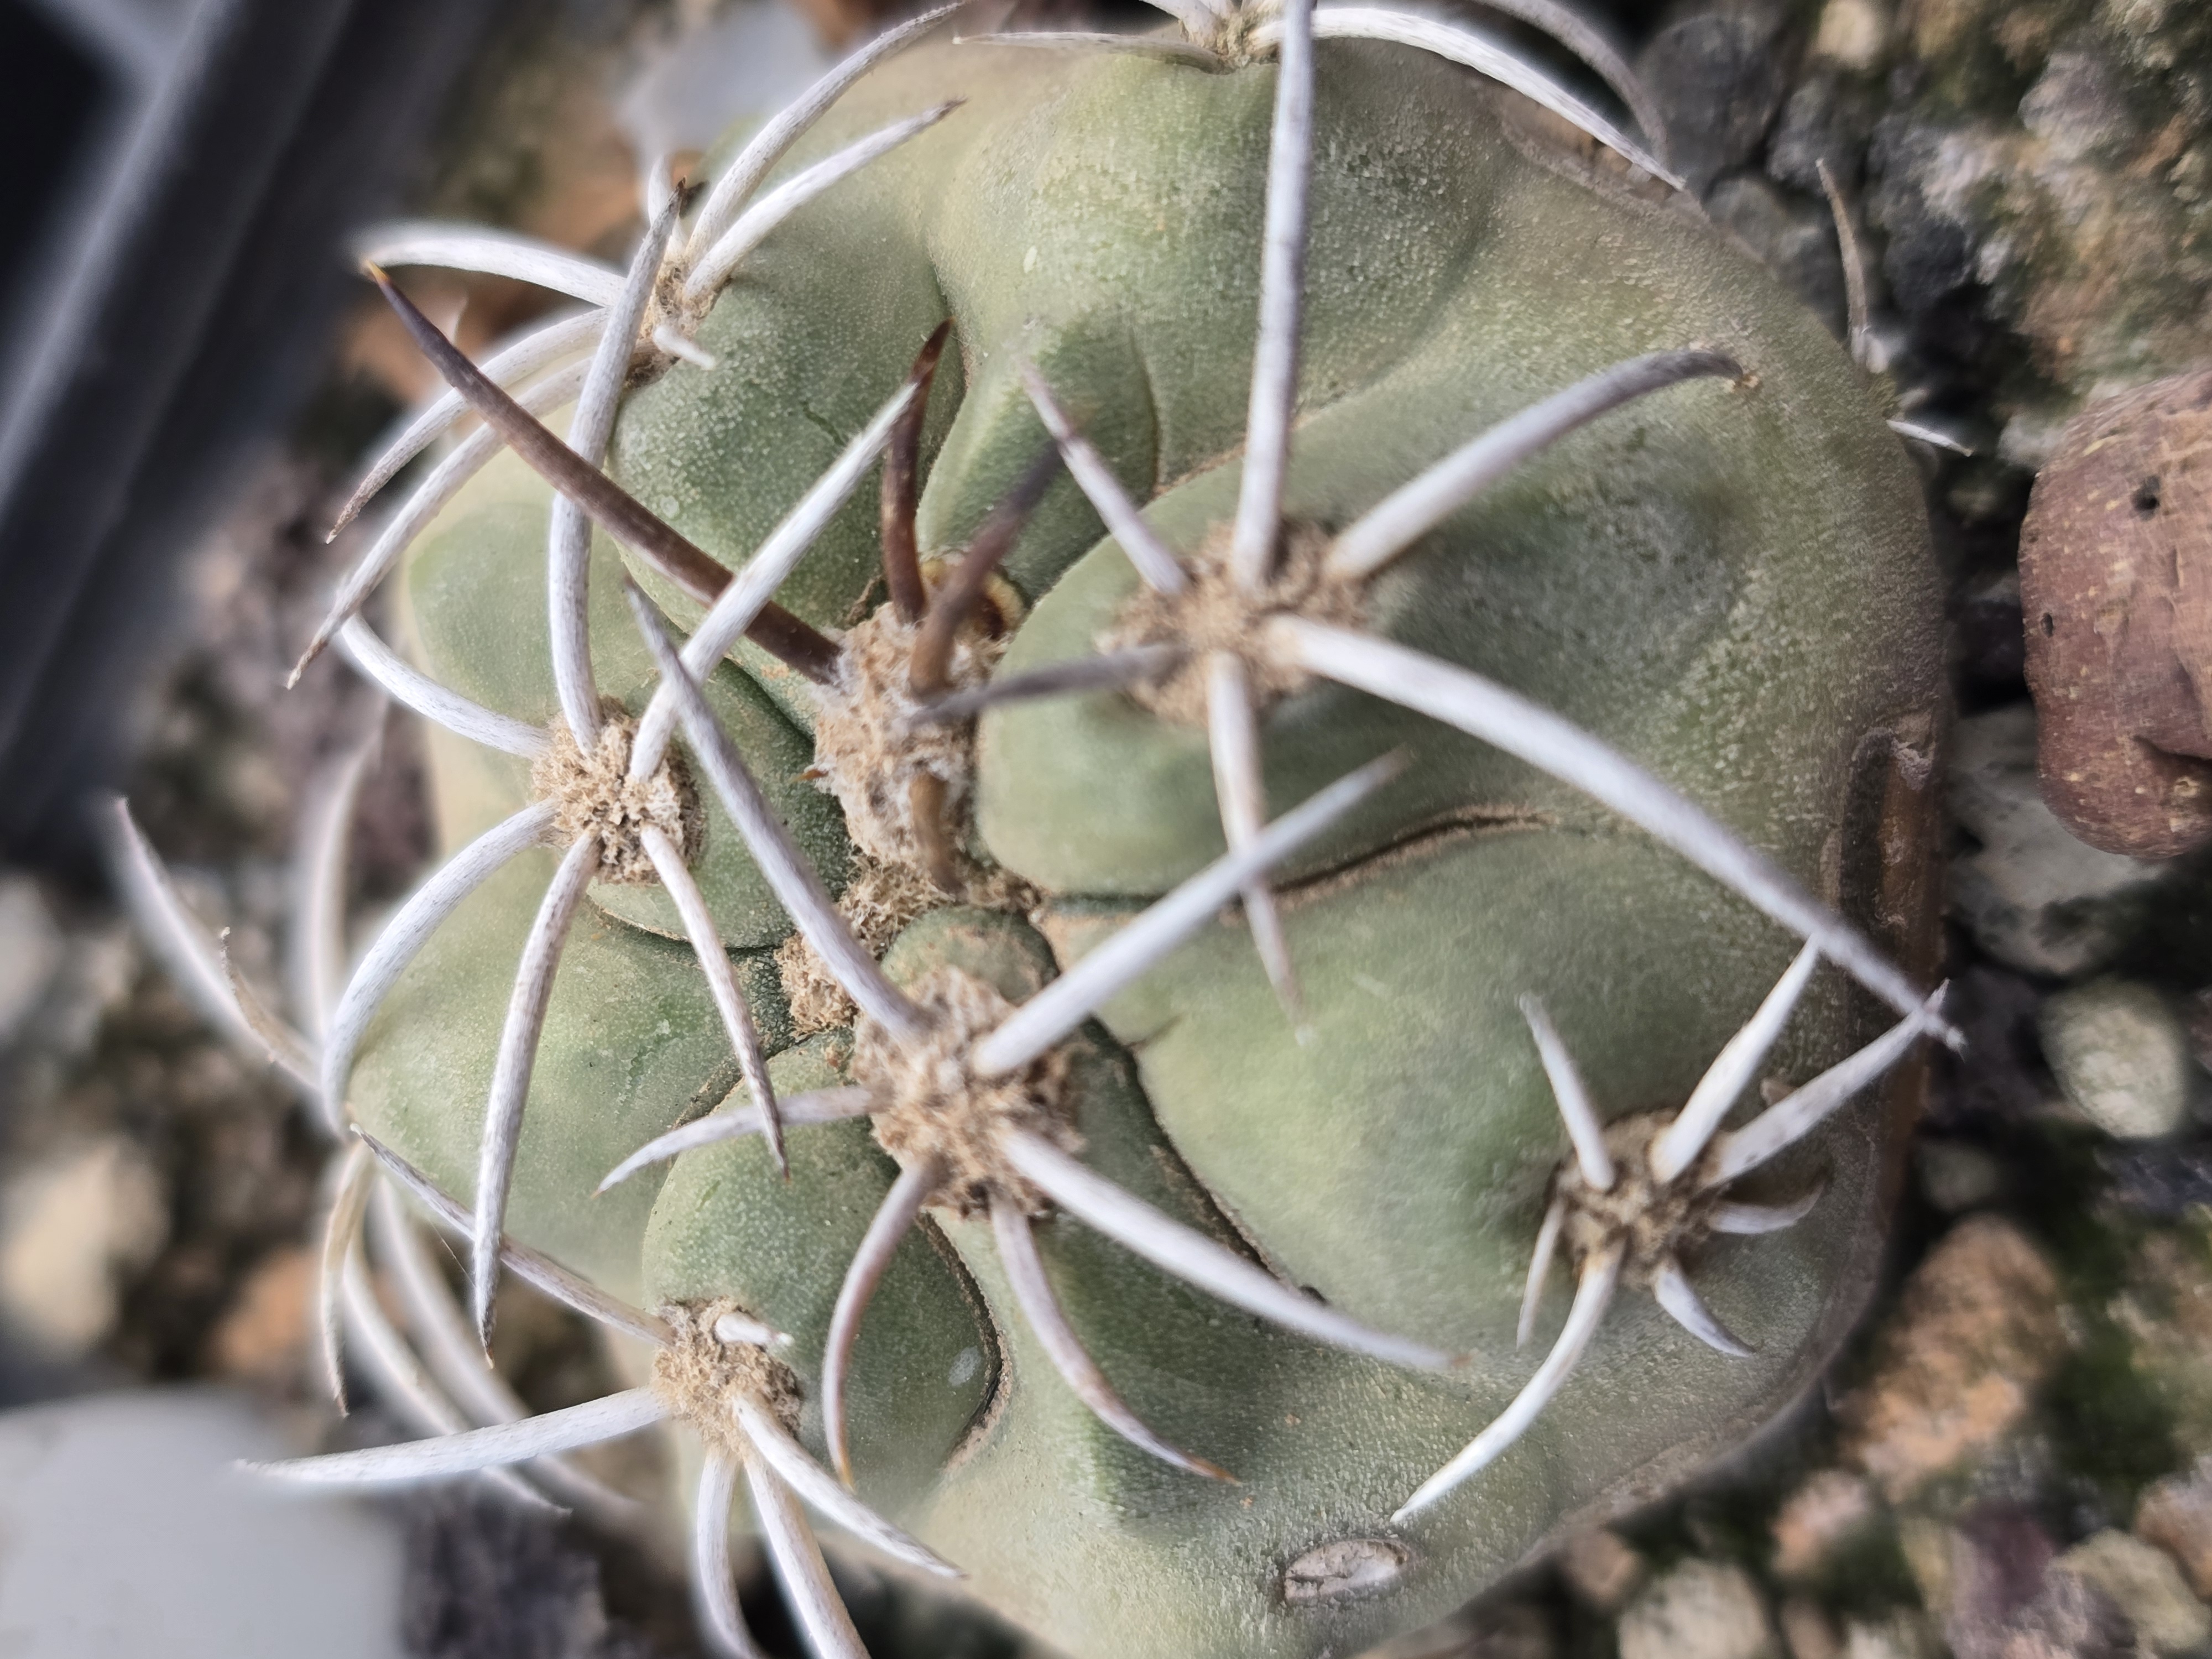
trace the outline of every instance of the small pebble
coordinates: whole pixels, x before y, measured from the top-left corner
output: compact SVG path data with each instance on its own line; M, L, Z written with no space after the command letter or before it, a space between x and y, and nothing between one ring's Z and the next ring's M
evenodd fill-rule
M1778 1610L1778 1622L1789 1659L1843 1659L1843 1640L1826 1611L1816 1603L1800 1596L1787 1599Z
M2054 1565L2057 1571L2073 1574L2104 1593L2131 1622L2139 1646L2161 1657L2192 1652L2212 1642L2212 1613L2195 1597L2172 1556L2127 1534L2108 1528L2061 1554Z
M1923 1615L1902 1610L1875 1622L1854 1618L1846 1621L1841 1659L1936 1659L1942 1646Z
M1922 1606L1938 1620L1946 1617L1953 1592L1953 1566L1951 1540L1948 1529L1940 1522L1925 1516L1906 1514L1898 1522L1898 1541L1909 1573L1917 1590Z
M2179 1563L2196 1595L2212 1601L2212 1458L2200 1459L2191 1470L2166 1478L2145 1490L2138 1504L2132 1528L2139 1538L2166 1553Z
M2212 1146L2199 1139L2178 1142L2142 1143L2100 1148L2098 1162L2110 1178L2109 1196L2128 1210L2159 1220L2180 1220L2200 1206L2212 1206Z
M2016 704L1963 720L1957 726L1949 799L1954 815L1979 845L1956 860L1952 872L1952 910L1990 957L2026 973L2070 979L2104 966L2121 947L2167 866L2097 850L2075 839L2043 801L2036 769L2037 720L2030 705Z
M2069 1102L2099 1127L2120 1140L2162 1139L2186 1127L2198 1075L2180 1013L2160 991L2139 982L2109 977L2054 994L2042 1006L2039 1026L2046 1057Z
M0 1318L21 1338L50 1358L82 1358L109 1334L118 1315L118 1278L150 1261L167 1236L167 1200L160 1177L135 1146L118 1135L64 1149L15 1175L0 1194Z
M289 1247L273 1251L250 1273L210 1340L210 1366L216 1375L280 1387L296 1375L306 1346L317 1276L315 1253L304 1247Z
M1869 1476L1889 1502L1901 1502L1936 1476L1968 1465L1999 1443L2027 1417L2037 1389L2066 1352L2057 1276L2039 1249L2008 1221L1982 1214L1955 1224L1907 1279L1894 1311L1877 1337L1875 1368L1839 1407L1845 1458Z
M1626 1608L1617 1628L1620 1659L1680 1659L1693 1655L1699 1659L1781 1659L1781 1649L1757 1585L1741 1567L1692 1558L1650 1583Z
M1774 1546L1771 1565L1776 1576L1785 1580L1813 1577L1833 1562L1839 1551L1852 1540L1865 1534L1880 1516L1879 1501L1865 1478L1842 1469L1816 1471L1785 1500L1771 1523Z
M1572 1537L1562 1548L1558 1558L1559 1571L1572 1595L1594 1611L1607 1617L1616 1613L1645 1580L1649 1568L1642 1555L1608 1528L1597 1528Z
M1968 1142L1931 1139L1922 1141L1916 1149L1915 1162L1921 1191L1933 1207L1947 1215L1956 1215L1986 1205L2000 1193L2004 1182L2003 1167L1991 1153Z
M2052 1571L2057 1551L2033 1512L2019 1504L1992 1504L1980 1507L1950 1530L1950 1591L1944 1613L1944 1638L1955 1659L2128 1659L2134 1646L2129 1621L2108 1595L2078 1574Z
M36 882L27 875L0 875L0 1048L12 1044L44 999L64 960L64 940Z
M1851 70L1863 70L1875 67L1887 47L1891 24L1887 6L1880 0L1828 0L1820 12L1811 49L1814 57L1830 58Z

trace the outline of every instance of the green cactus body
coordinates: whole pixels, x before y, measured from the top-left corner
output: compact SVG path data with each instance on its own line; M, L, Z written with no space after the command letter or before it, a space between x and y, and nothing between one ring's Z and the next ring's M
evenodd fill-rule
M1395 746L1410 769L1279 872L1307 1030L1292 1030L1233 911L1118 996L1066 1046L1066 1095L1085 1162L1133 1194L1365 1322L1472 1354L1456 1372L1423 1375L1317 1345L1205 1296L1061 1215L1038 1224L1039 1247L1071 1322L1135 1413L1240 1483L1209 1482L1146 1455L1085 1410L1015 1312L989 1222L939 1208L902 1247L856 1345L848 1412L860 1492L967 1570L978 1593L1074 1656L1340 1655L1447 1613L1569 1523L1645 1497L1753 1431L1807 1384L1850 1323L1877 1255L1902 1117L1869 1097L1759 1176L1774 1198L1828 1184L1792 1231L1705 1243L1692 1264L1707 1302L1758 1353L1717 1355L1640 1297L1617 1304L1571 1386L1494 1468L1401 1525L1391 1512L1510 1401L1536 1364L1513 1342L1523 1272L1566 1141L1516 999L1538 996L1575 1052L1601 1117L1675 1109L1791 957L1784 931L1590 800L1495 749L1363 694L1312 683L1262 713L1270 812ZM1483 672L1587 727L1680 788L1911 960L1928 921L1917 790L1941 689L1936 600L1915 477L1841 352L1767 276L1690 212L1532 138L1462 71L1393 46L1331 41L1318 53L1308 308L1286 516L1333 532L1486 425L1624 356L1702 344L1749 371L1667 390L1557 443L1449 519L1352 599L1369 631ZM922 47L866 80L801 146L793 166L939 97L965 107L787 222L723 291L696 336L720 367L678 362L626 397L609 470L639 501L735 568L881 403L940 319L955 325L923 441L922 551L957 550L1048 441L1018 373L1036 364L1171 547L1192 556L1234 513L1250 363L1273 64L1220 70L1117 52ZM790 1130L787 1182L756 1139L697 1149L594 1200L616 1161L728 1094L738 1073L667 896L653 885L597 886L570 945L538 1054L508 1228L643 1306L730 1299L792 1335L807 1442L820 1446L819 1361L844 1266L899 1170L860 1121ZM885 963L902 987L951 965L1018 1003L1224 847L1204 733L1116 690L1001 707L978 722L968 853L1033 888L1021 908L939 908L907 927ZM545 880L535 854L482 889L404 976L364 1043L350 1098L364 1125L465 1198L514 956ZM406 574L413 643L429 672L497 711L544 724L557 708L542 630L547 490L511 457L495 463L418 545ZM1138 579L1082 493L1054 483L1003 568L1025 606L1000 673L1084 656L1124 617ZM833 799L805 782L813 704L798 678L748 644L714 673L709 699L833 893L858 867ZM836 1085L854 1055L850 1032L794 1033L773 957L791 925L716 805L697 873L787 1092ZM778 598L817 627L849 629L882 601L873 501L842 510ZM455 847L531 799L525 764L434 739L441 834ZM1887 1022L1834 969L1822 973L1765 1069L1802 1082ZM592 642L602 688L641 709L653 672L620 599L618 553L594 551ZM699 605L642 568L653 599L687 627Z

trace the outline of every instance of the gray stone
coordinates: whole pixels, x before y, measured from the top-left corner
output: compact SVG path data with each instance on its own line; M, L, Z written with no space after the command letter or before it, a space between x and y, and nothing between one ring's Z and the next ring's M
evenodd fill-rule
M2076 44L2055 52L2019 106L2020 118L2028 131L2045 141L2056 158L2067 162L2116 160L2137 137L2124 88L2107 59L2100 53Z
M2041 799L2036 775L2036 727L2033 708L2023 702L1961 720L1957 729L1950 803L1954 817L1980 843L1953 865L1952 910L1990 957L2026 972L2071 979L2102 966L2118 951L2167 867L2091 848L2068 832Z
M410 1659L662 1659L641 1633L610 1620L602 1595L601 1560L589 1542L549 1515L527 1510L478 1484L460 1482L427 1488L408 1498L402 1638ZM970 1654L954 1626L931 1642L916 1629L915 1613L933 1604L925 1598L906 1598L892 1618L902 1633L923 1638L898 1644L887 1633L878 1638L893 1650L944 1655L949 1659ZM886 1621L856 1575L847 1596L856 1619L882 1633Z
M1925 1140L1916 1148L1915 1161L1921 1191L1932 1206L1945 1215L1956 1215L1984 1205L1997 1195L2005 1182L2003 1166L1991 1153L1964 1141Z
M2132 1626L2111 1597L2081 1575L2054 1571L2057 1550L2030 1510L2021 1504L1984 1504L1968 1515L1949 1533L1949 1563L1942 1633L1955 1659L2127 1659L2136 1650Z
M1830 65L1820 65L1788 95L1768 144L1766 167L1771 178L1810 197L1823 193L1818 166L1824 161L1842 187L1850 191L1858 185L1863 153L1877 115L1874 98L1859 77L1844 76Z
M1978 222L1970 219L1965 204L1996 163L1976 136L1915 120L1900 111L1878 123L1869 147L1868 168L1871 186L1865 198L1870 221L1887 236L1881 266L1894 302L1908 313L1927 313L1975 279L1980 243Z
M2212 1613L2196 1599L2172 1557L2123 1531L2107 1528L2058 1556L2054 1571L2076 1576L2107 1596L2132 1624L2139 1650L2161 1657L2192 1653L2212 1643Z
M2153 1139L2172 1134L2186 1127L2199 1075L2179 1010L2154 987L2108 977L2053 994L2044 1001L2039 1024L2045 1055L2069 1102L2098 1127L2122 1140Z
M1852 1618L1845 1623L1841 1659L1936 1659L1942 1650L1942 1643L1922 1614L1901 1610L1875 1621Z
M1691 1558L1654 1582L1626 1608L1617 1627L1620 1659L1679 1659L1693 1654L1700 1659L1780 1659L1779 1644L1757 1585L1741 1567Z
M1674 164L1693 191L1701 195L1719 175L1747 164L1756 156L1788 88L1788 65L1775 47L1784 21L1778 9L1737 4L1717 6L1667 23L1650 38L1637 60L1638 74L1662 107Z
M240 1459L267 1459L295 1451L241 1399L210 1390L117 1394L0 1413L0 1649L12 1659L398 1659L402 1542L392 1520L356 1502L275 1488L235 1467Z

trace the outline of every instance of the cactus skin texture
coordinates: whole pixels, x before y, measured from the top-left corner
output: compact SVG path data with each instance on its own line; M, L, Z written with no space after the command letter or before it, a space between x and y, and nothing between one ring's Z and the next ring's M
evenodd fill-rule
M1039 1249L1073 1325L1137 1415L1239 1483L1206 1481L1146 1455L1099 1423L1058 1377L1015 1305L988 1221L938 1211L901 1246L854 1350L847 1412L860 1495L967 1571L975 1592L1077 1659L1300 1659L1349 1652L1444 1614L1569 1526L1644 1498L1745 1439L1804 1389L1850 1324L1875 1265L1913 1084L1901 1073L1760 1174L1750 1197L1826 1193L1790 1231L1705 1243L1691 1264L1709 1306L1757 1352L1716 1354L1643 1297L1617 1302L1568 1387L1493 1467L1400 1524L1392 1512L1516 1395L1536 1362L1513 1342L1523 1273L1566 1139L1517 998L1540 998L1606 1119L1678 1107L1797 948L1784 929L1588 799L1475 739L1358 693L1316 682L1261 714L1269 814L1394 746L1409 770L1277 872L1304 1030L1286 1018L1233 909L1112 1000L1069 1044L1069 1093L1090 1166L1362 1322L1471 1355L1456 1371L1424 1374L1316 1344L1205 1296L1061 1215L1038 1223ZM1680 789L1916 968L1928 942L1926 764L1942 692L1937 599L1915 474L1843 353L1766 274L1678 203L1561 149L1457 68L1387 45L1328 40L1317 51L1307 311L1285 516L1334 532L1483 427L1636 353L1707 346L1748 372L1671 386L1570 434L1451 517L1365 590L1368 630L1490 676L1592 731ZM722 293L695 336L717 368L678 361L624 399L608 471L642 503L735 568L896 386L931 329L954 322L922 441L921 551L957 550L1048 443L1018 372L1034 363L1172 548L1194 550L1236 512L1275 64L1208 70L1127 53L933 46L877 70L804 141L786 171L941 98L965 107L787 221ZM787 1182L757 1137L699 1148L592 1198L618 1160L729 1092L738 1069L673 908L659 887L599 885L585 905L551 994L506 1218L510 1233L642 1307L729 1299L792 1337L805 1443L821 1449L820 1361L844 1269L899 1171L860 1120L790 1130ZM1224 847L1204 735L1115 690L1000 707L978 721L970 854L1035 887L1026 914L951 905L908 925L884 960L899 986L951 964L1019 1001ZM349 1100L362 1125L465 1200L515 961L555 857L532 852L477 891L402 976L362 1042ZM511 456L495 461L419 541L404 574L411 642L431 675L496 711L542 726L558 712L544 630L548 490ZM1058 480L1003 567L1024 605L1000 674L1088 654L1139 586L1084 495ZM716 712L834 893L857 868L835 800L805 783L812 707L795 677L747 643L708 683ZM852 1034L794 1035L773 957L791 925L716 805L697 873L787 1095L841 1083ZM880 603L876 507L866 492L842 510L777 598L833 633ZM432 734L440 833L455 848L531 800L527 764ZM1891 1017L1833 967L1822 969L1764 1072L1800 1083L1863 1042ZM602 536L593 550L592 643L601 689L641 711L654 674L621 598L622 555ZM641 583L684 628L700 605L642 568ZM1536 1319L1547 1343L1567 1301L1556 1285Z

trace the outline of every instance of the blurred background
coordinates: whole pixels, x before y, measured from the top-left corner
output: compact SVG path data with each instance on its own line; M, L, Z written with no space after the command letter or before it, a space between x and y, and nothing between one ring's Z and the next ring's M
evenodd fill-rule
M773 109L891 10L848 0L0 0L0 1652L601 1656L695 1652L679 1574L656 1539L610 1539L461 1490L372 1505L272 1505L222 1473L231 1459L393 1433L372 1408L334 1429L307 1364L320 1149L287 1088L206 1029L125 926L106 887L89 803L119 788L249 980L283 983L297 821L378 714L337 661L282 687L360 532L324 540L362 453L431 381L346 254L361 227L394 215L471 220L619 259L638 231L641 166ZM1950 974L1971 1055L1942 1063L1883 1302L1820 1398L1689 1496L1576 1545L1395 1659L1692 1654L1732 1659L2212 1651L2212 1322L2211 878L2203 854L2140 860L2084 846L2038 797L2015 552L2031 483L2072 416L2097 399L2212 361L2212 8L2192 0L1621 0L1581 7L1617 35L1668 117L1674 156L1706 210L1842 333L1844 273L1816 164L1841 181L1869 248L1879 349L1904 411L1972 453L1919 449L1954 622ZM352 899L364 927L406 890L430 850L412 738L393 720L361 799ZM879 1657L1014 1655L1011 1633L857 1579L850 1597ZM591 1343L558 1318L519 1309L500 1320L501 1362L534 1406L569 1404L603 1386ZM545 295L504 279L425 275L409 290L473 349L546 307ZM1471 3L1460 9L1590 84L1538 37ZM1079 0L1024 0L1030 23L1099 18ZM756 1585L748 1613L787 1643L771 1593Z

